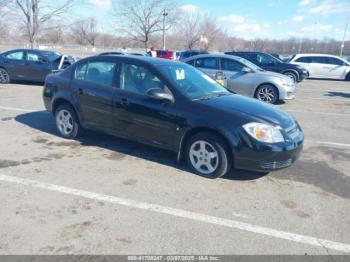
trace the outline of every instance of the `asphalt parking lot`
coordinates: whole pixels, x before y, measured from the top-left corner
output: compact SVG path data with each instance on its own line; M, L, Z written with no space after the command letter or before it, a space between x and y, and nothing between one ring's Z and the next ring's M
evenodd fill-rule
M304 150L300 160L291 168L268 174L262 174L234 170L226 177L215 180L205 179L188 172L184 165L176 162L173 154L131 142L88 131L79 141L66 140L57 136L52 116L44 110L41 95L42 87L34 85L12 84L0 86L0 211L0 254L341 254L350 253L350 82L307 80L298 85L297 99L278 106L292 113L303 127L306 137Z

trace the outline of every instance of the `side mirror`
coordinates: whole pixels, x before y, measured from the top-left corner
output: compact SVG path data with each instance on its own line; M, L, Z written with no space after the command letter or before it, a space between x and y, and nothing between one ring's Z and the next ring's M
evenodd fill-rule
M243 67L242 72L242 73L247 74L248 73L252 73L252 70L248 67Z
M158 88L152 88L147 91L147 95L152 98L158 100L166 102L172 102L173 100L173 96L170 94L166 92L162 89Z

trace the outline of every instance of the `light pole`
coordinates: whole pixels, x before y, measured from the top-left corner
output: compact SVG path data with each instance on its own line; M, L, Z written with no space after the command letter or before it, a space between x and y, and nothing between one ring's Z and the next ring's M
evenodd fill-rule
M343 38L343 39L340 50L340 57L344 56L343 55L343 53L345 45L345 41L348 27L350 16L349 14L347 20L345 27Z
M163 49L164 51L166 47L165 44L165 30L166 32L165 28L166 16L168 16L168 14L164 8L163 13Z

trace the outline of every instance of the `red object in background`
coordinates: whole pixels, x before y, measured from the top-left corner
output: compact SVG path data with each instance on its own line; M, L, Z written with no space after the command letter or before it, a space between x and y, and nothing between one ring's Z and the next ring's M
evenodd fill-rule
M157 56L159 58L167 59L172 60L174 59L174 53L173 51L165 50L156 50Z

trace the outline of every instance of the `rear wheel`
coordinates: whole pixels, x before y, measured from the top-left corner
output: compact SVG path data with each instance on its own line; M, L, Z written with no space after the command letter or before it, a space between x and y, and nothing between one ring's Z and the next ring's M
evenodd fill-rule
M0 69L0 83L4 84L9 83L10 83L10 77L7 71L5 70L7 69L1 68Z
M255 97L259 100L265 102L273 104L277 102L279 98L278 97L278 93L276 87L272 86L274 85L265 84L259 87L258 87L255 93Z
M291 72L285 72L284 75L285 75L292 79L294 83L296 83L298 79L297 80L297 75L295 73Z
M55 120L57 129L62 137L72 139L76 138L79 135L81 127L80 127L78 119L75 112L72 108L71 106L64 104L59 106L58 107L55 112Z
M187 163L194 173L207 178L212 178L212 179L224 176L231 169L232 161L229 156L230 156L228 147L224 141L218 136L214 134L205 132L197 134L190 138L187 144L186 149L185 155Z

